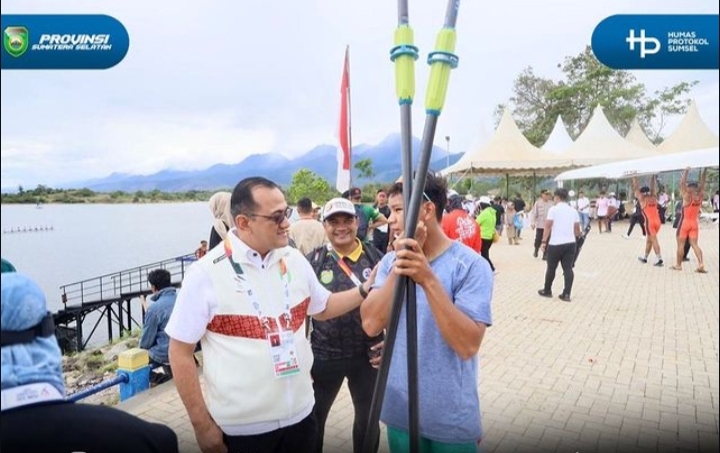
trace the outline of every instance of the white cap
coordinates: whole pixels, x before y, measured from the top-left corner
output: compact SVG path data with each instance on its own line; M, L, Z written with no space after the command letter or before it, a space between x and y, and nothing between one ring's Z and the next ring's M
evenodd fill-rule
M454 195L458 195L458 192L452 189L449 189L447 193L447 198L449 198Z
M468 193L465 198L469 201L473 201L474 199L475 198L471 195L473 194Z
M344 198L334 198L327 202L323 210L323 219L326 219L332 216L340 213L354 216L358 215L356 213L355 206L352 202Z
M477 200L479 204L480 203L491 204L491 200L489 196L482 196Z

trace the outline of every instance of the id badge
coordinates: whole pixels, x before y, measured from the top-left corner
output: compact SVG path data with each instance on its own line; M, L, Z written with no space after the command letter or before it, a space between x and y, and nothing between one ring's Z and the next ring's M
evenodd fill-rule
M269 333L268 338L270 345L270 349L274 370L275 378L283 378L299 374L300 370L297 354L294 342L294 332L290 331L284 331L280 332Z

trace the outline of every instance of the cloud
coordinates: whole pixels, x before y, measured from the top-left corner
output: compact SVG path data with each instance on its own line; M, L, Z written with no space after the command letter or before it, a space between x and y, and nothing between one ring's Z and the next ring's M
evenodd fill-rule
M213 164L237 162L250 153L278 152L295 156L321 143L335 143L343 52L349 44L351 55L352 131L354 144L376 143L400 128L394 81L394 67L388 58L398 17L395 2L384 0L309 0L301 2L239 2L228 0L201 3L158 0L148 4L118 0L95 1L9 0L2 3L2 13L107 13L119 19L129 31L131 42L126 60L107 71L2 71L1 97L2 186L56 184L121 172L148 174L164 168L186 169L203 168ZM591 3L572 0L519 0L492 4L465 1L459 9L457 50L461 64L451 75L446 105L439 122L435 144L445 146L444 136L450 135L452 152L462 152L488 139L493 131L495 106L509 98L515 76L527 66L533 66L540 76L559 77L557 66L565 56L579 54L589 42L593 27L607 16L619 13L718 13L718 5L702 0L609 0ZM423 60L432 48L444 14L444 2L411 1L409 18L422 54L416 65L416 91L413 125L414 134L420 136L425 118L423 107L429 69ZM653 90L685 80L701 80L693 94L708 125L718 131L718 71L637 71L637 78Z

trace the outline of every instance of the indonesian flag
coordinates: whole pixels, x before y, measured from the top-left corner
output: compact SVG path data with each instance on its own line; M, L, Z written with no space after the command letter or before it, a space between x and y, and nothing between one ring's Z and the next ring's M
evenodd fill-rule
M350 104L349 91L350 87L349 74L349 47L346 48L341 85L341 102L339 120L339 146L337 152L337 161L338 165L336 187L338 191L343 192L350 189L351 153L350 122Z

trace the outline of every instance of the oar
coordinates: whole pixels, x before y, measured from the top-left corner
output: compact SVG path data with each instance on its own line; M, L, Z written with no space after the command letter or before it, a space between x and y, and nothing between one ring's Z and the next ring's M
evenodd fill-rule
M448 0L444 24L437 37L435 49L428 57L428 62L431 66L431 72L426 94L426 118L421 147L420 159L414 182L410 183L411 179L410 159L406 155L405 135L403 135L403 192L406 202L405 234L409 239L414 237L423 196L424 187L432 150L437 121L444 105L451 70L457 66L458 58L453 54L456 37L455 27L460 0ZM368 430L364 444L364 452L372 451L371 443L378 428L379 414L385 391L403 302L409 279L401 275L396 284L389 323L387 328L381 366L378 374L371 406ZM410 440L410 452L415 453L419 452L419 448L417 373L417 334L415 298L408 297L407 305L408 315L408 373ZM400 82L399 56L396 60L396 86L401 104L402 122L402 132L410 131L410 113L414 84L414 76L407 77L408 82ZM412 39L412 32L407 25L407 0L398 0L399 24L394 51L403 44L414 47L411 41L398 43L398 36ZM410 33L403 34L399 32L404 26ZM408 48L407 57L414 59ZM407 103L407 113L403 113L403 107ZM401 94L407 94L404 103ZM407 91L398 91L403 86ZM411 69L405 72L412 74ZM412 190L407 188L412 184ZM410 200L406 198L411 193Z

